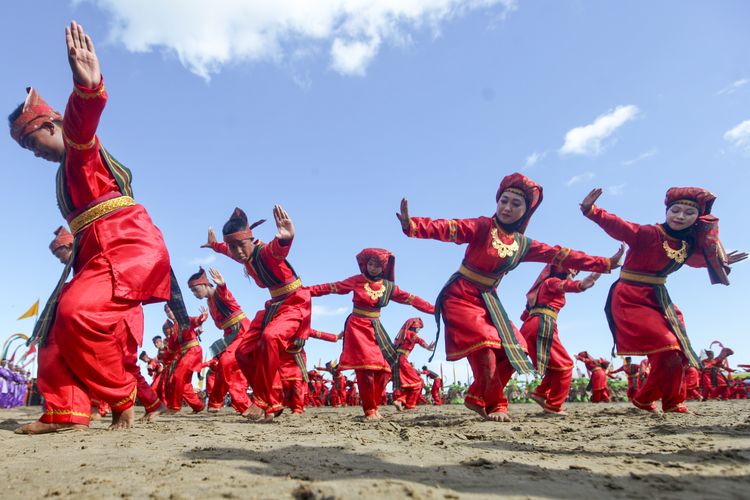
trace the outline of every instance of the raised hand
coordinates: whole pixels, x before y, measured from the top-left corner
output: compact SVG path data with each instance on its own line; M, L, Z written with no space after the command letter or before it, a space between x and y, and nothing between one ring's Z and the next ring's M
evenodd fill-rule
M206 307L201 305L200 310L200 315L198 318L198 323L199 325L205 322L208 317L208 311Z
M748 258L748 252L733 251L726 254L728 265L732 265L736 263L744 260Z
M212 244L216 243L217 241L215 233L212 227L209 227L208 232L207 238L207 242L199 247L203 248L212 248Z
M427 346L427 350L434 351L434 350L436 346L436 341L433 341L432 343Z
M217 269L213 268L209 268L209 273L212 279L217 286L223 286L225 285L225 281L223 277L219 271Z
M71 68L74 81L80 85L89 88L95 88L101 83L101 72L99 62L91 38L84 32L83 27L72 21L70 26L65 28L69 64Z
M276 238L280 240L289 240L293 239L295 232L293 223L286 211L279 205L275 205L273 212L274 217L277 228Z
M340 340L342 339L344 335L344 331L342 331L337 335L337 339L336 341Z
M594 188L584 199L580 205L581 210L584 214L588 213L593 205L602 194L604 189L600 188Z
M582 280L581 281L581 288L585 290L591 288L599 278L602 275L599 273L591 273Z
M623 255L625 251L626 246L623 242L619 248L617 252L610 258L611 265L611 269L615 269L621 266L620 262Z
M402 198L400 206L400 212L396 213L396 217L400 222L403 229L407 229L410 224L410 218L408 208L408 201L406 198Z

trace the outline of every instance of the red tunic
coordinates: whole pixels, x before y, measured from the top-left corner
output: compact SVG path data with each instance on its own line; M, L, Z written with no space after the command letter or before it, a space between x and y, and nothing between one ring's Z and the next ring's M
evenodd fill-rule
M610 323L619 355L643 355L672 350L681 350L678 340L665 316L665 313L657 297L655 287L620 279L613 284L609 296ZM629 245L623 266L623 271L653 275L666 276L680 267L673 259L668 256L664 246L677 250L681 248L681 241L669 236L660 225L640 225L626 221L594 205L586 216L595 222L610 236ZM696 253L687 258L686 263L693 267L705 267L705 261L702 255ZM679 323L684 326L683 317L678 308L674 305Z
M383 356L378 344L372 318L353 313L346 320L343 342L343 351L339 361L339 370L356 369L373 370L390 372L391 368ZM318 285L309 287L311 296L316 297L331 294L344 294L353 293L353 302L354 308L372 312L379 311L378 303L382 296L377 293L383 289L383 280L373 281L361 274L359 274L338 282ZM412 294L406 292L393 285L391 300L403 304L411 305L422 312L433 313L435 308L428 302Z
M216 327L223 330L225 336L230 335L233 331L233 327L221 328L229 320L238 316L243 313L242 309L225 284L216 286L215 294L207 296L208 309ZM250 320L245 317L240 322L241 327L238 336L249 329L250 324ZM217 298L220 303L217 305Z
M508 234L489 217L482 217L470 219L436 220L412 216L410 227L404 232L410 237L434 239L459 244L468 244L463 261L464 265L484 275L495 275L498 270L503 270L515 256L515 251L505 256L500 256L502 246L512 247L515 240L514 234ZM503 346L481 294L488 289L460 276L449 284L443 292L442 311L446 335L446 354L449 361L458 360L479 349L487 347L498 349ZM602 257L593 257L581 252L571 250L567 257L559 263L569 268L606 273L610 271L610 259ZM549 245L530 239L528 250L522 257L520 262L551 262L562 248ZM516 339L522 348L526 347L525 340L513 325Z
M89 261L97 257L103 257L109 265L113 281L115 298L143 302L166 301L170 298L169 256L160 230L154 225L145 209L140 204L120 209L94 222L80 235L73 266L76 272L84 268ZM66 153L64 164L67 191L73 206L80 211L95 203L100 198L114 193L120 194L119 188L103 160L99 140L95 133L107 99L103 81L97 89L87 89L78 85L68 101L63 121L63 127L66 140ZM78 92L86 92L86 97L81 97Z
M429 344L418 336L417 332L407 328L403 330L403 333L394 346L401 355L399 358L399 372L401 388L420 388L423 384L418 371L409 363L408 358L413 349L417 344L426 349L429 349Z

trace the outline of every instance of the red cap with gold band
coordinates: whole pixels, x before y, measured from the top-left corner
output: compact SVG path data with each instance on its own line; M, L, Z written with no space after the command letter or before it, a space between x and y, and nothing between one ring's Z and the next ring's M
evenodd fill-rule
M54 231L55 237L49 246L50 250L54 253L58 249L62 247L72 245L74 241L73 236L65 227L61 226Z
M504 192L509 191L523 196L526 202L526 211L520 221L517 231L521 233L525 232L531 217L543 200L543 187L521 174L516 172L503 178L496 194L496 201L499 201Z
M199 269L199 276L188 281L188 287L192 287L198 285L206 285L212 288L212 285L209 280L204 269L201 266Z
M408 330L417 330L423 328L424 324L421 318L415 317L407 320L401 328L396 337L393 343L398 344L404 338Z
M265 222L265 219L254 222L252 225L248 225L248 220L246 214L239 208L235 208L228 221L240 221L242 228L232 233L224 234L223 237L225 243L229 243L235 241L240 241L254 238L253 236L252 229Z
M46 122L61 121L63 118L61 114L48 105L36 91L31 87L27 87L27 97L23 105L21 114L15 119L11 125L11 137L24 147L26 138L32 133L37 130Z
M359 267L362 274L366 274L367 268L367 263L372 259L377 260L381 265L383 267L382 278L391 281L395 281L395 257L389 250L378 248L366 248L356 255L356 259Z
M697 251L703 255L709 275L712 284L729 284L728 274L730 270L724 248L719 238L718 218L710 214L713 204L716 199L715 195L706 189L694 187L673 187L666 192L665 205L669 207L677 203L686 204L696 207L699 213L699 217L694 226Z

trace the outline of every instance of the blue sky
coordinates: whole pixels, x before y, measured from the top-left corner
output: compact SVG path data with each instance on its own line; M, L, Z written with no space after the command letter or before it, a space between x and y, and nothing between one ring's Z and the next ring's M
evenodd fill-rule
M652 2L445 0L403 2L395 6L377 2L212 2L208 11L197 2L36 1L33 25L27 2L2 2L0 13L8 22L0 37L5 47L0 85L0 106L9 113L24 98L26 85L34 85L51 104L62 109L71 87L62 30L71 19L79 20L95 40L110 98L98 134L109 150L133 170L135 194L164 232L178 277L184 282L200 263L219 267L246 312L254 313L268 296L245 279L238 264L200 248L209 225L219 229L235 205L244 208L250 218L272 218L273 203L284 205L298 229L290 259L306 284L341 280L357 272L354 255L365 246L387 247L397 255L397 284L431 301L460 262L464 247L403 237L394 215L402 195L409 198L412 215L457 218L492 214L496 187L504 175L519 170L545 186L545 200L527 231L532 238L609 256L618 245L578 212L577 204L593 186L606 188L600 206L641 224L663 221L663 193L673 185L698 185L715 191L723 241L728 249L750 249L742 208L750 175L750 36L746 27L750 6L745 2ZM31 323L14 321L38 297L46 299L61 269L46 247L61 221L54 199L54 165L35 158L6 136L0 154L5 169L0 194L6 205L5 285L0 303L0 337L31 330ZM731 272L731 287L710 286L706 271L686 268L670 278L669 291L686 316L688 331L697 350L718 339L736 351L733 363L750 361L750 342L740 312L750 291L750 265L744 263ZM561 337L571 354L584 349L608 357L612 342L602 309L612 277L603 277L592 291L571 297L559 320ZM512 319L521 315L525 293L542 266L526 263L505 279L499 294ZM349 296L316 299L313 327L338 333L351 305ZM415 310L393 303L382 317L392 336ZM310 340L309 360L337 358L340 347ZM146 339L161 331L161 306L147 306ZM276 230L270 221L255 231L261 239L270 239ZM441 343L433 367L442 359L449 382L453 377ZM205 349L220 333L209 325L203 343ZM424 315L427 341L434 337L434 324ZM412 358L420 366L429 356L418 348ZM456 363L458 378L465 378L466 362ZM200 303L190 297L188 307L196 314Z

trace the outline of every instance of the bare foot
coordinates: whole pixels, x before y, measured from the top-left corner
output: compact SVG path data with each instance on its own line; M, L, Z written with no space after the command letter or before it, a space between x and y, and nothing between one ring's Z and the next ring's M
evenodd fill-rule
M209 413L218 413L220 412L220 408L208 408L207 411Z
M242 416L250 420L259 420L264 417L264 410L252 403L242 414Z
M91 412L89 416L91 421L96 421L101 420L102 417L100 413L98 408L92 408Z
M545 408L546 399L544 397L534 394L530 396L532 400L538 404L543 408Z
M165 415L174 415L180 413L180 411L182 410L178 409L167 408L164 412Z
M135 414L134 409L135 408L131 407L120 413L113 412L113 421L108 430L118 430L127 429L132 427L135 419Z
M511 419L507 412L501 411L497 411L488 414L487 419L491 421L500 422L511 422Z
M545 416L550 416L567 417L568 413L563 410L555 411L546 408L545 407L543 411Z
M464 406L469 409L477 413L482 419L487 420L488 418L485 408L473 403L471 403L465 400L464 402Z
M193 414L197 414L201 413L204 409L205 408L202 408L198 410L194 410L190 413Z
M398 411L400 412L404 410L404 404L399 400L394 400L393 402L393 406L395 406L397 410Z
M160 404L157 408L151 411L146 413L141 417L140 421L144 423L149 423L154 421L163 413L167 410L166 406L164 404Z
M656 407L654 403L651 403L647 405L645 405L633 399L631 402L636 408L652 413L657 413L657 411Z
M374 414L366 415L364 418L365 421L374 421L381 420L384 418L378 413L372 413Z
M36 421L17 428L14 432L17 434L27 434L31 435L51 433L79 430L83 431L88 429L88 425L67 423L45 423L38 421Z

